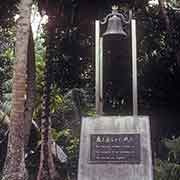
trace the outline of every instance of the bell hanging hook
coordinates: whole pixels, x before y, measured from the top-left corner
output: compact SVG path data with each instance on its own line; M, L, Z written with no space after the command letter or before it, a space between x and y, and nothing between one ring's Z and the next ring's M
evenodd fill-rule
M105 17L103 21L99 22L103 25L107 23L109 18L113 16L119 16L117 17L121 18L122 22L125 24L129 24L130 22L130 18L131 20L132 13L129 14L129 20L127 21L122 13L119 13L118 10L119 9L118 6L114 5L112 7L112 12Z

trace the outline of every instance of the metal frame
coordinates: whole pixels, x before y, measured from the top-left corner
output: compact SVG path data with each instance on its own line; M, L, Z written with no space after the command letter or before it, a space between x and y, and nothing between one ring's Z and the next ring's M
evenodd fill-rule
M136 21L137 20L133 19L131 21L131 30L132 44L132 48L131 46L132 50L132 83L133 89L132 87L133 91L133 115L135 120L137 119L138 115L138 95L137 78L137 48L136 31Z
M95 66L96 72L96 80L95 78L96 85L95 89L96 93L96 111L97 115L103 115L103 37L100 36L100 25L103 24L107 23L108 18L112 16L112 13L105 17L105 19L102 23L98 20L96 20L95 25L95 62L96 68ZM138 97L137 78L137 50L136 31L136 20L134 19L132 19L132 12L130 9L129 14L130 17L129 20L130 23L131 21L131 27L132 47L131 45L132 51L132 79L133 101L133 115L134 119L137 119L138 115ZM116 12L116 14L121 15L121 19L123 15L119 13ZM127 23L129 23L128 22L124 22Z
M95 66L96 71L95 74L96 72L95 78L96 76L95 84L96 82L95 92L96 90L96 111L97 115L102 115L103 111L103 46L103 39L104 38L100 37L100 21L98 20L96 20L95 25L95 62L96 68Z

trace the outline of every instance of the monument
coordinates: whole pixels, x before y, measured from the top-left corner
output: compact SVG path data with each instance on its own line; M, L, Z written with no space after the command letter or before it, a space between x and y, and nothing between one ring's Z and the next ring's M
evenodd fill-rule
M148 116L138 116L137 89L137 80L136 49L136 20L132 18L132 12L130 8L129 13L129 20L127 21L123 13L119 13L117 6L113 6L111 14L107 15L103 22L96 20L96 110L97 114L96 117L87 117L82 119L81 135L80 142L80 154L79 159L78 180L153 180L152 165L152 161L149 120ZM125 25L129 26L131 24L132 57L132 70L133 114L132 116L107 115L103 113L103 36L112 36L124 39L128 34L124 29ZM107 29L104 34L100 30L100 25L103 25L107 23Z

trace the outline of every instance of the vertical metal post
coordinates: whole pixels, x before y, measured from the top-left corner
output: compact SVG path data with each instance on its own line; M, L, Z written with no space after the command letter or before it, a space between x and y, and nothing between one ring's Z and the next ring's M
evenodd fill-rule
M95 90L96 106L96 113L99 114L100 114L100 21L96 20L95 23Z
M100 87L100 98L99 107L100 105L99 110L101 116L103 113L103 39L101 36L100 41L100 61L99 66L100 70L99 68L100 74L100 81L99 79Z
M132 41L132 75L133 79L132 77L133 89L133 116L136 121L138 114L138 98L137 81L137 48L136 31L136 21L137 20L133 19L131 21L131 31L132 35L131 33Z

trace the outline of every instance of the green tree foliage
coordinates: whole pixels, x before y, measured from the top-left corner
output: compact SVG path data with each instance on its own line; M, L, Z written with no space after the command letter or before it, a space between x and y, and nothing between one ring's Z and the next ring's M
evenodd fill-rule
M164 139L163 141L164 147L166 154L165 153L166 158L162 159L164 160L157 159L155 165L155 174L156 180L178 180L180 175L180 138L178 137L179 138L168 139Z
M11 82L12 76L12 66L15 60L14 53L14 33L12 29L7 32L6 32L1 29L0 44L0 107L4 112L9 113L10 111L11 92L11 88L12 80Z
M166 28L166 23L162 14L158 7L149 7L137 13L137 18L138 48L138 61L139 99L140 113L145 114L151 115L152 121L152 130L154 138L159 139L156 137L163 136L171 136L172 131L173 132L178 135L178 131L176 131L174 127L180 127L178 119L179 113L178 106L179 108L180 97L179 93L180 87L179 85L180 79L179 53L180 39L179 32L180 28L179 23L179 17L178 13L170 9L171 8L167 9L167 13L170 23L170 30Z
M19 1L20 0L4 0L6 1L1 1L0 10L0 27L3 28L7 28L12 27L13 24L14 26L14 17L18 10L17 9L17 5Z
M14 4L10 7L14 6L14 10L7 13L7 8L9 5L3 2L1 7L1 4L0 7L0 155L1 153L0 162L0 179L1 177L1 173L5 159L6 153L7 141L8 131L8 127L7 123L9 122L9 115L11 108L11 95L12 75L13 73L12 66L15 60L14 53L14 44L15 40L14 37L15 35L13 26L14 22L12 15L16 12Z

